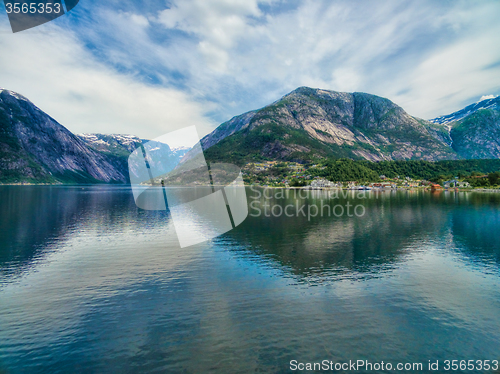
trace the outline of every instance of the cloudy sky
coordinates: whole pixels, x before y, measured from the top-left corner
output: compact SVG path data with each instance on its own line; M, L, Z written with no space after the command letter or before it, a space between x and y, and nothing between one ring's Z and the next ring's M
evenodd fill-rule
M500 1L373 1L183 0L161 1L102 0L80 0L80 4L68 14L42 26L12 35L3 4L0 9L0 87L20 92L73 132L130 133L146 138L153 138L182 127L196 125L201 136L232 116L267 105L300 85L347 92L360 91L387 97L416 117L431 118L458 110L484 96L500 94Z

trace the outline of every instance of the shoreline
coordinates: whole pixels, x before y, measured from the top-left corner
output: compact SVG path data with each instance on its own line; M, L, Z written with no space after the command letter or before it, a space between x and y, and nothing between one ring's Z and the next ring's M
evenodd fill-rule
M278 189L302 190L307 191L330 191L334 190L357 191L362 191L366 192L373 191L381 192L398 191L416 191L439 192L493 192L500 193L500 188L491 189L481 188L472 188L446 189L444 188L436 190L432 190L428 187L409 187L387 188L377 188L365 189L330 187L331 188L321 187L314 188L294 187L271 186L253 185L245 185L248 186L256 186L261 188Z
M363 189L339 187L317 187L313 188L297 187L273 186L267 186L255 184L251 185L244 184L246 188L252 186L261 188L278 189L303 190L306 191L330 191L334 190L357 191L374 191L378 192L399 191L417 191L440 192L477 192L500 193L500 188L459 188L457 189L453 188L432 190L428 187L408 187L386 188L379 188ZM0 187L4 186L76 186L121 186L119 187L131 186L131 184L114 184L102 183L76 184L54 183L0 183ZM170 187L178 188L209 187L207 186L172 186ZM152 185L140 185L143 187L156 187ZM225 187L220 184L215 187Z

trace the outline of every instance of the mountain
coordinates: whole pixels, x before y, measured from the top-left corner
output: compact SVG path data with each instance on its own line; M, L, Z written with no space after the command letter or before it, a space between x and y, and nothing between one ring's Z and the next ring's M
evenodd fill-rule
M231 162L241 165L254 161L279 160L304 162L326 157L377 161L386 160L438 160L500 158L500 98L487 99L454 113L427 121L412 116L388 99L364 93L347 93L300 87L266 107L239 115L224 123L200 141L207 161ZM0 88L0 183L97 183L129 183L127 158L134 149L149 141L131 135L111 134L73 134L23 96L11 91ZM185 148L172 148L162 143L148 142L148 151L153 157L148 162L153 165L159 160L167 160L170 166L190 160L196 151Z
M500 158L500 97L496 97L478 102L468 106L463 109L448 115L429 120L437 125L442 125L448 128L450 139L450 146L454 150L463 158L468 159L487 159Z
M91 134L78 134L76 135L91 147L98 151L106 154L110 156L116 156L128 159L128 156L138 147L149 142L148 151L153 154L157 151L159 159L167 158L177 164L182 157L192 148L190 147L171 147L167 144L158 142L153 140L141 139L134 135L116 134L104 134L95 133Z
M191 149L191 147L187 147L182 146L178 147L170 147L174 155L178 160L178 162L182 159L187 152Z
M152 140L141 139L136 136L120 134L96 134L78 134L77 136L85 142L90 147L106 155L111 161L114 167L122 172L127 176L127 180L129 180L129 174L128 158L133 151L138 147L145 145L151 157L148 161L150 166L159 168L161 163L164 169L166 164L171 165L172 170L179 162L182 158L190 149L190 147L170 147L169 145Z
M91 134L77 134L76 136L86 143L86 145L105 156L115 169L125 176L128 184L129 181L128 156L138 147L140 147L143 141L136 136L132 135L116 134L104 134L95 133Z
M0 182L7 183L36 182L41 183L93 183L97 182L116 183L127 183L127 176L113 164L113 159L87 145L83 140L73 134L23 96L8 90L0 89Z
M144 143L149 142L150 153L159 160L168 159L172 165L176 165L189 149L188 147L171 148L165 144L141 139L136 136L119 134L81 134L75 135L37 107L25 97L17 93L0 88L0 183L129 183L128 155Z
M219 126L216 130L202 139L201 143L207 160L231 162L242 164L253 161L268 160L283 160L300 162L323 157L342 157L375 161L386 160L427 160L456 159L460 156L449 146L451 142L448 131L444 126L413 117L388 99L364 93L347 93L300 87L273 103L259 110L249 112L233 118Z
M115 134L104 134L95 133L91 134L76 134L77 137L96 150L108 154L128 157L134 150L142 144L142 140L133 135Z
M436 124L440 124L445 125L454 122L458 121L482 109L489 109L497 107L500 105L500 96L498 97L486 99L470 105L462 109L451 114L446 115L431 119L429 121Z

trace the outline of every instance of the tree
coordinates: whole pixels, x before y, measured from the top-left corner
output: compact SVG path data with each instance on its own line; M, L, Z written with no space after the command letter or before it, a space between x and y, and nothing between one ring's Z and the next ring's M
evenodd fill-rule
M296 178L293 178L290 182L289 186L290 185L292 187L301 187L306 185L306 182L304 180L300 180Z
M497 185L499 182L500 176L500 172L494 172L496 173L492 173L488 174L488 178L490 185Z

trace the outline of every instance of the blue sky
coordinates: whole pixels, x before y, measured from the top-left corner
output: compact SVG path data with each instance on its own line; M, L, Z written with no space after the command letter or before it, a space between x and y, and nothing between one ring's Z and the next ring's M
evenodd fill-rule
M153 138L182 127L196 125L201 136L233 116L266 105L301 85L340 91L360 91L387 97L416 117L431 118L457 110L485 95L500 95L500 3L496 1L308 1L238 0L110 1L80 0L79 6L56 21L12 35L4 8L0 9L0 86L23 94L73 132L131 133L144 138Z

